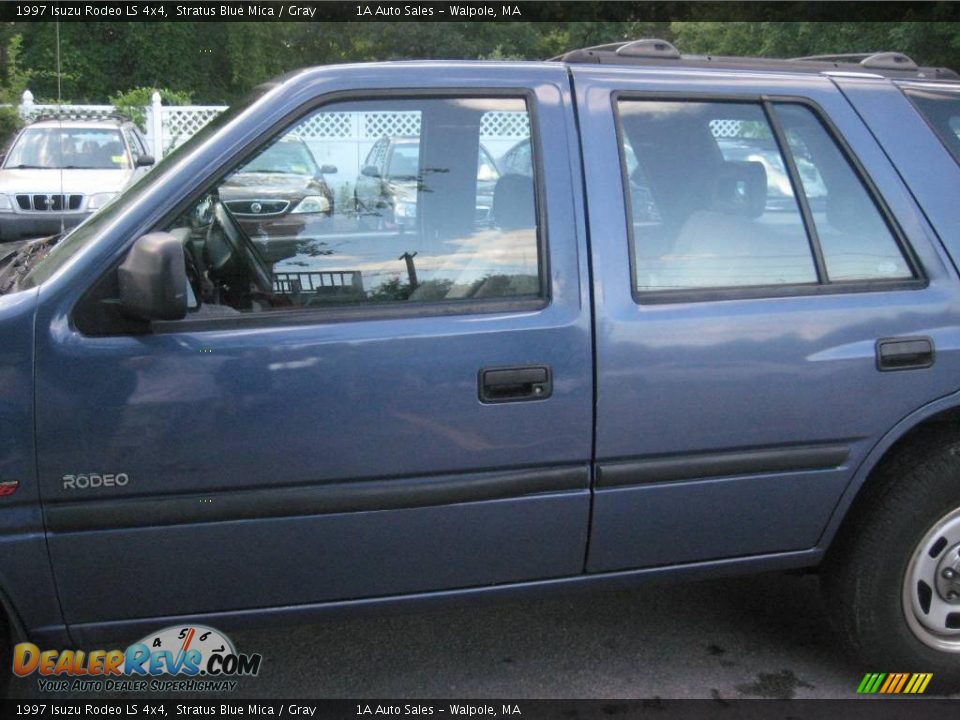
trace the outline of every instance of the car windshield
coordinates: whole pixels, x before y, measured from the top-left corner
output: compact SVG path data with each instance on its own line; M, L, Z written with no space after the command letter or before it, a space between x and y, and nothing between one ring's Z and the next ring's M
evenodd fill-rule
M8 169L129 169L131 164L124 148L120 131L112 129L37 127L24 130L11 149L4 166Z
M278 173L315 176L319 174L318 166L306 145L301 140L284 140L273 145L237 172L242 173Z
M389 179L402 180L416 180L419 172L419 143L412 143L408 144L398 144L394 149L391 157L388 175Z

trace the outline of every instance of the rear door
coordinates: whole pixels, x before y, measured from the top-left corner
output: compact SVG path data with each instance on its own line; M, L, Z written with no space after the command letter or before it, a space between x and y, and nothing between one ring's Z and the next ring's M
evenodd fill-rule
M575 67L574 72L583 130L597 322L597 475L588 570L601 571L797 551L814 548L854 470L878 439L911 411L957 388L956 281L908 192L860 119L828 78L750 74L749 81L731 75Z
M83 288L49 283L38 322L38 451L50 546L65 618L75 628L101 621L305 604L458 588L575 574L582 570L588 521L592 410L592 357L584 234L571 176L572 106L563 68L449 68L439 75L402 66L369 71L339 69L299 81L292 108L310 94L318 98L309 109L294 111L268 135L247 142L205 182L167 204L173 209L152 227L181 237L214 286L197 282L192 290L203 302L183 321L155 324L144 334L84 321ZM420 137L416 184L403 201L414 204L415 227L369 230L348 202L372 143L389 134ZM500 178L490 216L477 216L478 146L501 153L528 137L536 149L532 172ZM335 212L295 162L243 173L245 196L229 175L292 134L305 141L318 164L336 164L338 172L326 176ZM226 248L224 237L240 228L259 247L270 247L272 286L259 287ZM176 178L162 186L178 193Z

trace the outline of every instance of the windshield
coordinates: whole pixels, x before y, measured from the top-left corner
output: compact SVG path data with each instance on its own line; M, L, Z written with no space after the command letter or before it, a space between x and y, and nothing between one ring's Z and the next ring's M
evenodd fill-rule
M388 177L395 180L417 180L419 169L419 143L411 144L398 145L394 148L390 162Z
M4 167L10 169L22 168L27 169L130 169L130 161L123 144L120 130L90 128L84 129L75 128L35 127L24 130L10 150Z
M240 173L277 173L316 176L319 172L316 162L305 144L299 140L288 140L284 139L271 146L252 161L237 172Z

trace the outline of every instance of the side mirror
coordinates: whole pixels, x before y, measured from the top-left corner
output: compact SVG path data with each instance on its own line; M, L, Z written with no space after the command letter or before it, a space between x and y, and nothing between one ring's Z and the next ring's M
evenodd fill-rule
M136 240L125 259L118 268L118 277L121 309L125 315L142 320L176 320L185 317L187 310L187 281L183 246L175 236L165 232L157 232L145 235Z
M155 165L155 158L151 155L142 155L137 158L136 167L147 167Z
M361 175L372 178L380 178L380 174L378 168L374 165L366 165L361 170Z
M326 164L321 166L320 171L320 175L333 174L337 174L338 170L337 166L328 164Z

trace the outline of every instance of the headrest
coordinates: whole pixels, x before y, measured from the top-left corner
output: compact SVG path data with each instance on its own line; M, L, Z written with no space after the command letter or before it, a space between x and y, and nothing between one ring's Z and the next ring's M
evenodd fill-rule
M722 163L713 178L713 194L710 209L726 214L755 218L763 214L766 205L767 191L767 178L766 171L762 163L755 161L727 161Z
M502 230L511 230L536 227L533 178L529 176L518 174L505 174L498 180L494 190L492 205L492 211L495 224Z

